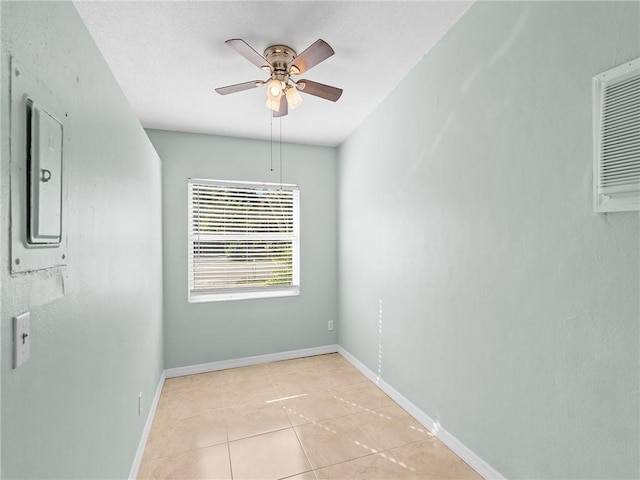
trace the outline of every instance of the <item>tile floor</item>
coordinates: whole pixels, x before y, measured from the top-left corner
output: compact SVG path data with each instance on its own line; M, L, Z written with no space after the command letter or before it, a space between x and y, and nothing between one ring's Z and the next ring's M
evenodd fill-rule
M139 472L138 479L277 479L306 480L343 479L481 479L472 469L338 354L331 354L169 379L166 380Z

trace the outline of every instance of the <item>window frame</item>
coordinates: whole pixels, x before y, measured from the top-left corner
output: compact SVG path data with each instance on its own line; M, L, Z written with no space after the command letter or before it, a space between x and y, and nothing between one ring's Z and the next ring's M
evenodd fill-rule
M295 296L300 294L300 211L299 186L294 184L287 184L194 178L189 178L187 184L187 272L187 298L189 303L197 303L279 297ZM235 288L215 288L199 290L194 287L194 253L197 242L196 235L192 232L195 209L193 202L193 185L211 185L221 187L231 187L244 189L267 190L287 190L292 192L293 222L293 231L289 234L281 234L282 239L287 239L291 241L292 257L291 261L292 273L292 280L290 285L276 285L256 287L243 286ZM258 235L247 241L274 240L274 237L262 237ZM243 235L233 234L227 234L227 241L236 241ZM222 242L225 235L220 235Z

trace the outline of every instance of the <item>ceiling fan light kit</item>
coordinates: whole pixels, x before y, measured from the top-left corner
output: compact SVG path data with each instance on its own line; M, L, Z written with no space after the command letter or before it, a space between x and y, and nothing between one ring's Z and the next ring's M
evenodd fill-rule
M224 95L267 85L266 94L267 99L265 107L271 109L274 117L281 117L287 115L289 106L294 110L304 102L300 92L335 102L342 96L342 89L304 79L296 81L290 76L302 74L331 56L335 53L329 44L320 39L315 42L299 55L291 47L284 45L274 45L267 48L262 56L242 39L231 39L224 42L261 69L269 73L270 78L265 81L257 80L216 88L217 93Z

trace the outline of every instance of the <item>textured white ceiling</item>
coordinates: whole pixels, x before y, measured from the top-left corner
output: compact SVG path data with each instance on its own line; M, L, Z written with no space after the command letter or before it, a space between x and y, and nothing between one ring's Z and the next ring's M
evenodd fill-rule
M229 38L242 38L260 53L272 44L287 44L299 53L320 37L334 48L336 54L304 74L305 78L345 89L341 99L334 103L305 94L303 105L282 119L282 141L320 145L338 146L350 134L465 12L472 2L390 1L341 2L337 1L163 1L119 2L74 1L76 8L101 51L142 124L149 128L265 139L270 137L270 111L264 107L266 97L263 87L224 96L214 93L216 87L264 78L268 76L224 43ZM278 119L273 119L276 132Z

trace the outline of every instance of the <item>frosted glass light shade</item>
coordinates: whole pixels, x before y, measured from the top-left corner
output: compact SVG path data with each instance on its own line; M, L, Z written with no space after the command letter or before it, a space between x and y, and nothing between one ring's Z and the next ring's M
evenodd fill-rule
M267 84L267 98L274 99L281 97L282 92L282 85L280 81L276 79L271 79Z
M294 109L301 105L303 101L302 97L298 91L295 87L290 87L286 89L286 96L288 104L290 108Z
M265 107L272 110L276 112L278 112L280 108L280 97L276 97L278 98L267 98L266 102Z

